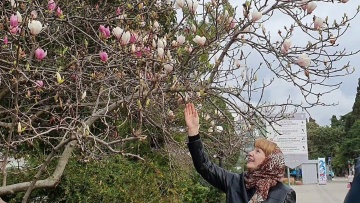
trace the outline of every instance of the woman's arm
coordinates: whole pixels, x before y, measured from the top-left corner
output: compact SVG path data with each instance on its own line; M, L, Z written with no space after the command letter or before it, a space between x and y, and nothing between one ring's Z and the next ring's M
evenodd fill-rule
M296 192L292 189L287 193L284 203L296 203Z
M184 112L186 124L188 128L188 132L189 138L188 147L191 154L194 165L197 171L204 179L215 187L225 192L232 182L240 177L238 174L231 173L217 166L210 161L204 150L199 134L199 118L198 113L193 104L190 103L186 105Z
M239 182L240 175L238 174L232 173L222 168L211 162L205 152L199 135L189 137L188 148L189 148L195 168L200 175L208 182L215 187L225 192L231 186L233 182Z

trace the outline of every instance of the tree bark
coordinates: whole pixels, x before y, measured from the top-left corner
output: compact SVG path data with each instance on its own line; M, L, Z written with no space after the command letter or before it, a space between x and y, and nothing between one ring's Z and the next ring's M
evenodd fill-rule
M46 188L52 188L56 187L59 182L65 168L68 162L73 150L74 150L77 143L77 140L71 140L66 146L61 156L53 174L49 177L47 179L41 180L36 181L36 182L33 189ZM0 195L4 195L13 194L17 192L22 192L28 190L31 184L31 182L22 182L24 183L19 183L2 187L0 187Z

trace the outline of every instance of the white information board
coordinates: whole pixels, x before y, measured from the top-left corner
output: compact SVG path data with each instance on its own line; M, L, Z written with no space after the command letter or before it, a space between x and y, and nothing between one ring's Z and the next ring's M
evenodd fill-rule
M326 166L325 158L318 158L318 179L319 185L326 185L327 181Z
M295 113L295 114L285 119L278 121L277 124L273 124L273 128L269 125L266 126L267 138L278 144L283 153L285 158L285 165L291 168L294 168L299 165L308 160L307 130L306 129L306 117L305 113Z

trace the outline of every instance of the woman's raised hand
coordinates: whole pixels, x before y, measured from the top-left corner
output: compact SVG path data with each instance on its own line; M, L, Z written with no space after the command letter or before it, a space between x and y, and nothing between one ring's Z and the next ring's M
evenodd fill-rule
M199 118L197 110L195 108L193 103L187 103L184 111L186 124L188 128L188 135L190 136L194 136L199 134Z

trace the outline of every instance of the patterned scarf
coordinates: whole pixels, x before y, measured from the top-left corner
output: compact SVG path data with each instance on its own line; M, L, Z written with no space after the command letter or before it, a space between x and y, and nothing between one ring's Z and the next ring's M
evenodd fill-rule
M278 181L281 181L284 175L284 171L285 165L284 157L280 148L276 147L276 149L260 164L256 170L250 171L245 174L245 185L247 189L256 188L256 192L249 202L250 203L259 203L266 200L268 197L268 193L270 188L276 185Z

